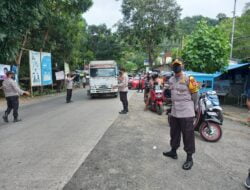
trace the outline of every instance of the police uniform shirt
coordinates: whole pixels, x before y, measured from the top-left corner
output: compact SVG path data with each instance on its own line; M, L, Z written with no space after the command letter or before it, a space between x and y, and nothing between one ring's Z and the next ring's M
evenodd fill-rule
M188 76L184 73L179 77L176 77L174 76L169 79L169 84L171 92L172 108L171 114L173 117L180 118L186 118L193 117L195 116L194 105L193 101L192 100L191 93L188 87L189 81L189 80Z

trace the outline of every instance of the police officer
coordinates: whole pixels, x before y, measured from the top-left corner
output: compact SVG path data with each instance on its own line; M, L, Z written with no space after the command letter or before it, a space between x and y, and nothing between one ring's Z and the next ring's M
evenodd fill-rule
M22 120L18 118L19 99L20 94L21 95L30 95L30 93L26 91L21 90L17 84L12 78L14 77L14 73L10 71L8 71L6 75L7 75L7 78L4 80L2 88L4 92L6 98L7 104L7 109L4 114L3 119L7 124L8 120L8 116L12 110L13 109L14 122L18 122Z
M190 84L189 78L183 71L183 62L177 59L173 62L172 67L173 65L174 76L169 79L169 84L171 92L172 107L171 111L170 128L170 134L171 138L170 143L172 149L168 152L163 152L163 155L170 158L177 159L178 157L176 152L180 145L181 137L181 133L182 133L184 145L184 149L187 154L186 160L182 168L185 170L190 170L193 165L193 159L191 155L195 153L195 149L194 128L193 123L195 115L194 103L192 99L192 95L191 90L194 90L189 88Z

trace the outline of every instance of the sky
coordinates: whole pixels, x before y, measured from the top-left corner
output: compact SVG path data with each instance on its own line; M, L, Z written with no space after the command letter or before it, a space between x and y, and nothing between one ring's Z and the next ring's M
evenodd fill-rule
M182 18L186 16L201 15L213 18L217 18L216 17L218 13L225 13L227 16L232 17L233 8L234 4L234 0L177 0L177 2L182 8ZM121 11L121 1L111 0L93 0L93 5L88 12L83 15L89 25L95 24L93 25L105 24L110 28L119 21L123 17ZM237 0L237 7L236 14L241 15L243 9L245 4L250 1L250 0Z

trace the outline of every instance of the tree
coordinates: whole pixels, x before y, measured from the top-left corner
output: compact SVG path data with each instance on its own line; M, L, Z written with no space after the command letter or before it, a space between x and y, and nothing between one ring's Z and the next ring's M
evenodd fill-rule
M0 23L1 27L0 34L0 62L5 63L17 61L15 62L20 63L21 56L22 52L21 48L24 47L27 42L27 38L31 30L35 29L39 27L39 22L41 21L42 17L43 6L42 1L36 0L15 0L11 1L5 0L0 1Z
M71 34L71 28L76 28L82 13L86 11L92 4L92 0L42 0L44 1L36 0L15 0L11 1L5 0L0 1L0 23L1 27L0 36L0 48L1 52L0 57L0 61L4 63L11 62L11 63L16 62L16 64L20 65L23 53L23 49L31 49L43 51L44 47L48 51L54 50L53 47L58 46L59 42L68 44L72 43L70 47L74 47L75 38L74 40L75 35L73 33L68 40L69 34ZM60 39L58 37L60 33L64 33ZM68 26L67 30L64 26ZM61 55L65 55L63 52Z
M180 15L181 8L177 4L175 0L123 0L122 7L122 11L124 16L123 20L119 25L119 31L131 45L144 51L147 52L150 65L152 67L153 63L158 55L159 46L164 38L172 36L175 30L176 23Z
M211 26L215 26L219 23L218 22L216 19L208 18L210 17L205 17L201 15L197 15L190 17L186 17L182 19L178 22L178 35L182 37L183 36L189 35L193 32L197 25L201 20L206 20L208 25Z
M193 34L188 37L183 51L182 56L186 64L186 68L193 71L200 72L212 73L223 70L228 64L229 52L230 48L229 41L227 37L224 32L223 32L217 27L208 26L207 21L200 21L197 26Z
M216 17L218 20L220 22L228 18L226 14L224 13L219 13Z
M250 17L250 10L249 10L245 12L239 17L236 17L235 34L234 41L233 54L233 58L244 60L246 61L250 59L250 23L249 25ZM227 37L230 41L231 37L232 27L232 19L230 18L226 18L228 19L223 20L219 25L220 30L224 31L227 35Z
M121 56L121 51L122 51L119 38L118 37L116 33L112 33L110 29L108 29L106 25L101 25L97 26L95 25L90 25L92 26L88 26L87 32L88 36L87 44L86 45L87 49L93 53L93 58L99 60L119 60Z

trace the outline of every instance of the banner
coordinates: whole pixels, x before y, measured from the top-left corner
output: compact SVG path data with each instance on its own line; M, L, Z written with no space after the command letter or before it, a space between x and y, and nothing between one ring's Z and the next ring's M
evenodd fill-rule
M11 66L10 65L6 65L0 64L0 80L5 80L7 78L6 74L9 70L10 72Z
M52 68L51 57L51 53L47 53L43 52L41 54L41 62L42 78L42 85L49 85L53 84L52 77Z
M55 74L57 82L59 80L64 80L65 79L65 75L64 71L59 71L61 72L56 72Z
M18 79L18 75L19 71L17 66L16 65L12 65L11 68L11 70L14 74L14 79L17 83L19 80Z
M29 58L30 68L30 72L31 86L41 86L42 82L41 77L41 65L40 56L40 52L30 51L29 52Z
M69 64L68 63L64 63L64 67L65 75L69 74L70 72Z

